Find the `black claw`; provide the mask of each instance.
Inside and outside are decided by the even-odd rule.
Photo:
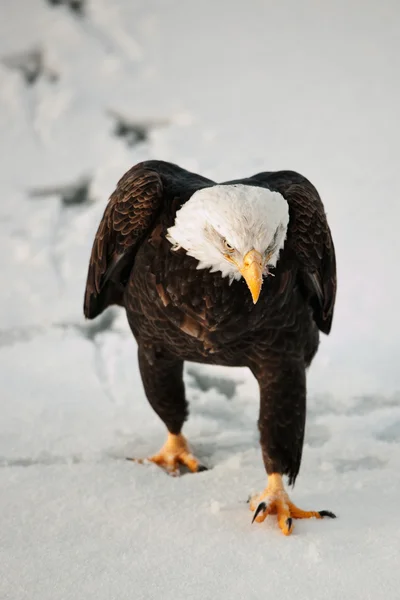
[[[319,510],[319,514],[323,519],[323,517],[336,518],[336,515],[330,511],[324,510],[320,511]]]
[[[292,527],[292,518],[288,518],[286,521],[286,526],[287,524],[288,531],[290,531]]]
[[[254,521],[258,515],[266,510],[267,506],[265,502],[261,502],[256,509],[252,520],[252,523],[254,523]]]
[[[197,471],[198,472],[208,471],[208,468],[204,465],[199,465]]]
[[[246,501],[246,503],[250,503],[252,497],[253,496],[249,495]]]

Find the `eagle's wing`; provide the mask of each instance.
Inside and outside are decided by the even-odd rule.
[[[286,243],[284,251],[300,265],[300,270],[303,282],[309,294],[315,321],[319,329],[326,334],[330,332],[333,316],[337,283],[335,250],[330,230],[322,201],[316,189],[306,178],[299,174],[291,171],[281,171],[273,173],[260,173],[249,179],[255,183],[261,184],[281,193],[288,202],[290,218]]]
[[[84,313],[87,318],[95,318],[108,306],[113,304],[122,305],[125,286],[133,266],[135,256],[142,242],[150,232],[155,221],[168,201],[177,196],[184,201],[197,189],[211,183],[211,181],[168,162],[154,160],[140,163],[131,168],[120,180],[110,198],[95,236],[90,259],[84,301]]]
[[[89,265],[84,302],[84,313],[87,318],[94,318],[104,310],[109,304],[121,304],[123,291],[123,277],[130,274],[123,273],[130,263],[132,267],[134,257],[141,240],[151,226],[158,213],[162,200],[162,183],[160,175],[156,171],[147,169],[139,164],[128,171],[120,180],[110,198],[97,231],[93,245]]]

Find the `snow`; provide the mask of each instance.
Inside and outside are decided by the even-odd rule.
[[[0,324],[0,599],[14,600],[230,598],[373,599],[397,600],[399,587],[400,519],[398,508],[400,481],[400,338],[398,260],[400,250],[399,221],[399,6],[394,0],[326,3],[206,0],[202,2],[105,0],[88,1],[83,18],[64,5],[52,6],[44,0],[13,0],[0,7],[0,266],[2,277]],[[252,526],[247,496],[266,486],[256,427],[258,407],[256,383],[246,370],[187,365],[185,377],[192,413],[184,429],[196,454],[211,470],[171,479],[156,467],[125,462],[125,456],[146,456],[164,443],[164,428],[145,400],[137,368],[136,348],[122,311],[114,309],[94,323],[83,322],[82,299],[91,243],[107,199],[118,179],[132,164],[151,157],[169,160],[218,180],[248,175],[264,169],[292,168],[304,174],[317,186],[325,203],[337,248],[339,285],[333,334],[324,340],[309,375],[309,408],[302,468],[291,497],[303,508],[334,510],[338,520],[296,522],[294,535],[285,539],[273,518]],[[81,186],[81,204],[74,186]]]

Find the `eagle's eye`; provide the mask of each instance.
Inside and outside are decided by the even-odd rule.
[[[231,245],[225,240],[224,241],[224,246],[228,253],[232,253],[234,251],[234,247]]]

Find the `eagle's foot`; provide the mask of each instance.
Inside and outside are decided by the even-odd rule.
[[[169,474],[173,476],[179,475],[180,471],[180,465],[186,466],[191,472],[198,472],[206,470],[206,467],[200,464],[191,452],[186,439],[182,434],[174,434],[168,433],[167,441],[158,453],[146,459],[127,459],[142,463],[149,461],[154,463],[164,469]]]
[[[276,473],[269,475],[267,488],[260,494],[250,499],[250,508],[254,513],[252,522],[263,522],[268,515],[276,513],[279,526],[282,532],[286,535],[290,535],[293,530],[293,519],[304,519],[313,517],[319,519],[325,517],[336,518],[333,513],[325,510],[321,511],[305,511],[300,509],[291,502],[287,493],[284,488],[281,475]]]

